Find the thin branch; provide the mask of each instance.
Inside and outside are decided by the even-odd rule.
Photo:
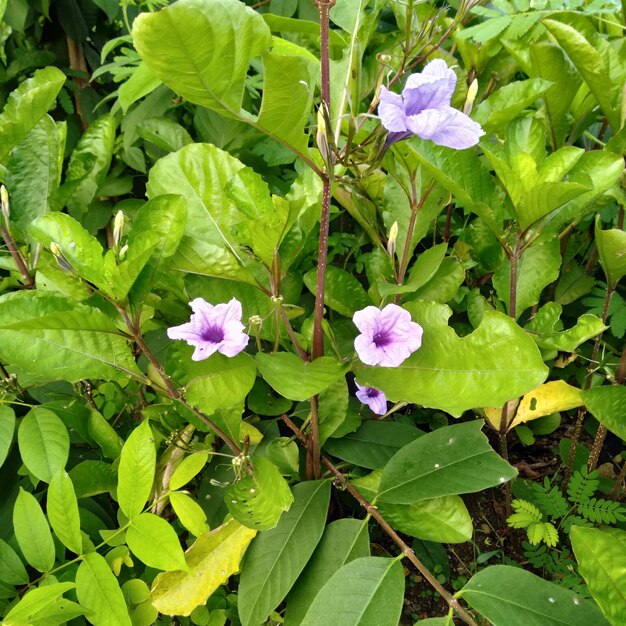
[[[10,233],[6,227],[3,224],[0,228],[0,233],[15,263],[24,283],[25,287],[28,289],[32,289],[35,283],[29,271],[25,261],[20,252],[17,248],[13,239]]]
[[[342,488],[352,495],[359,504],[380,526],[389,537],[393,540],[403,553],[429,583],[459,615],[468,626],[478,626],[473,618],[460,604],[437,580],[434,576],[418,558],[413,551],[402,539],[378,511],[376,507],[366,500],[355,487],[351,484],[343,473],[339,471],[329,459],[322,455],[321,460],[325,467],[330,471]],[[280,418],[294,433],[301,442],[306,445],[307,439],[300,429],[292,422],[288,416],[284,415]]]

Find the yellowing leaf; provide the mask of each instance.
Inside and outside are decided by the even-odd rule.
[[[243,526],[235,520],[231,519],[221,526],[200,536],[186,553],[186,560],[191,570],[189,573],[180,571],[168,572],[157,575],[150,596],[151,604],[162,614],[189,616],[196,606],[204,605],[211,594],[233,574],[239,570],[241,560],[249,544],[258,531]]]
[[[556,380],[541,385],[531,392],[527,393],[521,400],[514,417],[509,425],[508,431],[523,423],[561,411],[572,409],[583,404],[579,389],[568,384],[561,380]],[[488,407],[484,409],[485,415],[493,427],[499,430],[501,408]]]

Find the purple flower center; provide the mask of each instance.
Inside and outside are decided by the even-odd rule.
[[[368,398],[377,398],[381,394],[380,390],[373,388],[368,388],[366,394]]]
[[[211,325],[204,329],[203,330],[201,336],[202,340],[212,343],[220,343],[224,338],[224,330],[221,326]]]
[[[379,331],[373,335],[373,342],[377,348],[383,348],[393,343],[393,339],[390,333],[383,331]]]

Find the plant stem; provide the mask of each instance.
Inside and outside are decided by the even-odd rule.
[[[165,386],[164,390],[170,398],[178,402],[187,408],[220,437],[236,456],[241,455],[241,450],[237,444],[218,426],[211,419],[198,409],[187,402],[180,390],[176,388],[171,379],[146,343],[136,324],[132,322],[124,308],[118,306],[118,309],[128,329],[133,340],[158,373]]]
[[[583,406],[578,410],[577,419],[572,437],[568,460],[564,475],[563,488],[565,490],[573,471],[573,467],[577,445],[581,435],[584,421],[586,414],[586,408]],[[582,389],[586,390],[590,388],[599,354],[603,335],[602,331],[595,339],[587,372]],[[601,315],[602,324],[606,325],[608,311],[614,291],[614,287],[607,286],[607,292],[605,298]],[[594,468],[606,433],[602,434],[600,432],[603,426],[601,425],[596,436],[601,435],[602,442],[600,442],[595,458],[593,468],[591,467],[592,457],[590,453],[589,464],[590,470]]]
[[[321,460],[325,467],[330,471],[342,488],[352,495],[359,504],[380,526],[389,537],[393,540],[403,553],[429,583],[459,615],[464,622],[471,626],[478,626],[473,618],[460,604],[437,580],[421,561],[417,557],[413,551],[402,539],[382,516],[376,507],[366,500],[348,480],[344,474],[336,468],[328,458],[322,455]],[[288,416],[284,415],[280,418],[294,433],[303,444],[307,444],[307,438],[291,420]]]
[[[0,227],[1,235],[19,271],[25,286],[28,290],[34,288],[34,281],[31,276],[25,261],[17,248],[11,235],[7,228],[4,225]]]

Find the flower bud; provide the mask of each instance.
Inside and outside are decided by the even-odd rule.
[[[475,77],[468,89],[466,100],[463,109],[463,113],[468,116],[471,113],[478,89],[478,82]]]
[[[73,270],[72,266],[70,262],[65,256],[62,251],[59,245],[55,242],[51,242],[50,246],[50,250],[54,257],[59,267],[65,271],[72,272]]]
[[[8,225],[10,215],[10,209],[9,198],[7,190],[5,186],[1,184],[0,189],[0,196],[2,212],[5,220]]]
[[[257,315],[253,315],[249,317],[248,322],[251,327],[261,326],[263,322],[263,318],[261,316]]]
[[[124,224],[124,213],[120,210],[116,215],[114,219],[113,238],[113,245],[116,249],[120,242],[123,228]]]
[[[387,245],[387,251],[390,259],[393,259],[396,249],[396,245],[398,234],[398,223],[396,220],[392,225],[390,229],[389,237]]]

